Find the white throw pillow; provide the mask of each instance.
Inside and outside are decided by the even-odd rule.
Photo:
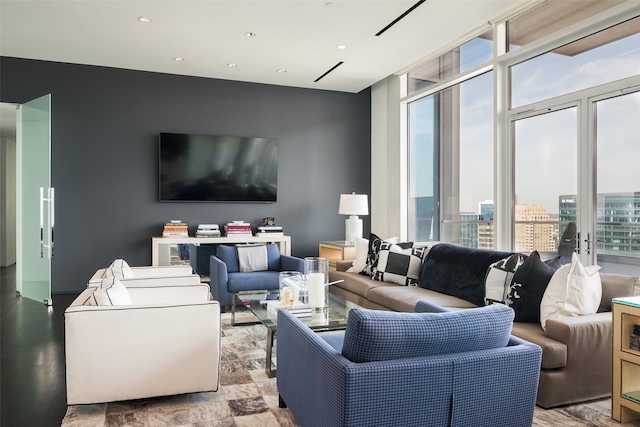
[[[100,284],[93,293],[88,301],[87,305],[96,305],[100,306],[111,305],[132,305],[132,301],[126,288],[117,277],[112,276],[102,280]]]
[[[127,262],[122,259],[115,259],[111,264],[105,271],[105,277],[109,277],[114,276],[120,279],[134,278],[133,272]]]
[[[573,252],[571,264],[564,265],[554,273],[546,289],[541,302],[540,311],[541,326],[546,330],[547,319],[594,314],[598,311],[602,295],[602,286],[599,272],[600,266],[596,265],[585,267],[581,264],[577,255]]]
[[[120,305],[132,305],[132,301],[126,287],[117,278],[113,278],[113,281],[111,285],[105,288],[99,288],[93,293],[98,306],[103,306],[107,305],[111,306]]]
[[[363,271],[367,264],[367,259],[369,247],[369,240],[361,237],[356,237],[355,244],[356,259],[353,261],[352,266],[345,271],[350,272],[359,273]],[[393,243],[397,243],[400,237],[391,237],[383,240],[387,242]]]

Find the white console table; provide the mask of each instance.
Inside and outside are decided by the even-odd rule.
[[[230,237],[152,237],[152,266],[165,265],[170,264],[170,256],[165,256],[161,257],[161,252],[165,254],[169,254],[169,245],[186,244],[231,244],[254,243],[274,243],[278,244],[280,253],[284,255],[291,255],[291,236],[274,236],[266,237],[246,236],[238,237],[234,236]],[[161,244],[167,250],[161,250]]]

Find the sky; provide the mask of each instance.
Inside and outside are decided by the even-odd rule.
[[[519,204],[547,204],[550,213],[558,213],[558,195],[578,193],[578,111],[576,107],[515,121],[516,191]],[[513,104],[518,107],[634,75],[640,74],[640,33],[572,57],[549,53],[512,67],[513,85]],[[493,163],[492,74],[488,73],[460,84],[460,121],[461,211],[477,212],[479,201],[493,199]],[[597,193],[640,191],[640,91],[622,95],[596,103],[597,121],[597,150],[598,156]],[[429,160],[429,153],[432,149],[433,108],[432,97],[411,104],[411,125],[420,149],[412,157],[412,170],[417,172],[411,182],[415,190],[417,181],[422,183],[414,194],[421,196],[429,196],[433,187],[433,167]],[[475,44],[468,43],[465,48],[487,50],[488,41],[479,39]],[[461,54],[463,62],[466,58],[464,48]],[[471,65],[462,63],[462,70]]]

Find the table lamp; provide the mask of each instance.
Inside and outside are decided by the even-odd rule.
[[[347,243],[354,244],[356,237],[362,237],[363,229],[363,222],[357,215],[368,215],[368,204],[367,195],[363,194],[340,194],[339,214],[350,216],[345,221],[345,239]]]

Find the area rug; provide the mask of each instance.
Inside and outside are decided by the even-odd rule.
[[[62,427],[113,427],[117,426],[164,427],[188,426],[193,427],[290,427],[298,426],[290,411],[278,407],[278,396],[275,378],[268,378],[265,372],[266,329],[263,325],[240,326],[231,327],[229,313],[223,313],[222,318],[222,343],[221,386],[218,392],[199,393],[103,404],[69,406]],[[536,407],[533,426],[542,427],[576,427],[581,426],[604,427],[619,427],[620,424],[610,419],[610,399],[547,410]],[[241,309],[236,315],[236,322],[256,320],[249,312]]]

